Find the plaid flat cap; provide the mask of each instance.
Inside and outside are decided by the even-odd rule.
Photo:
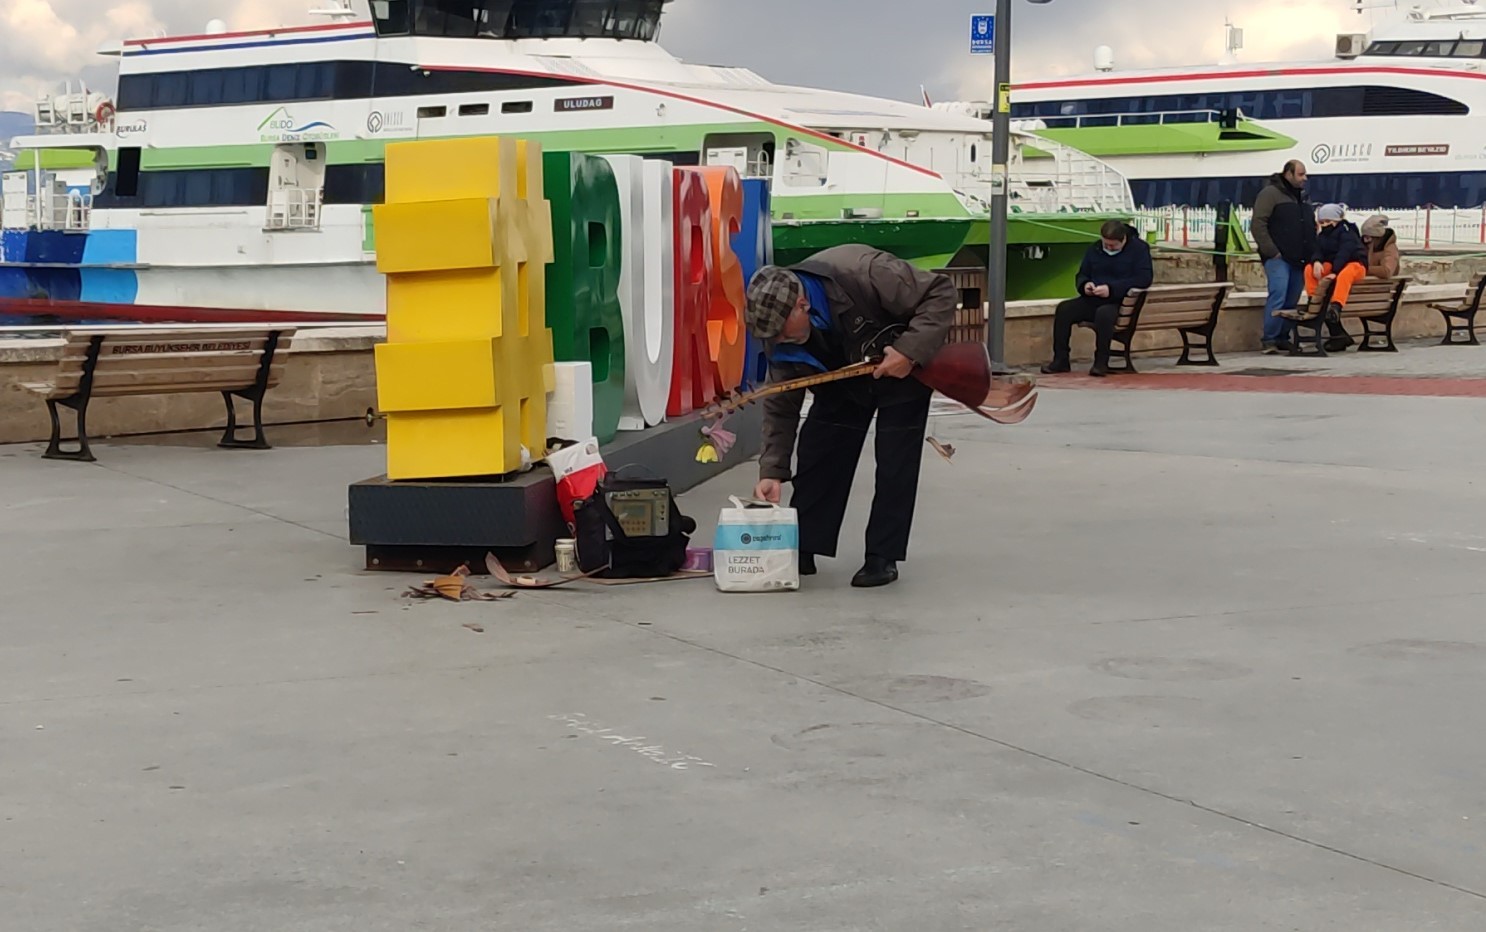
[[[771,340],[781,333],[787,319],[804,293],[804,288],[798,277],[785,269],[775,266],[763,266],[753,277],[748,287],[746,318],[748,328],[755,337],[762,340]]]

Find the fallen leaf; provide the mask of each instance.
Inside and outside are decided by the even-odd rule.
[[[486,629],[480,625],[471,623],[467,623],[463,625],[463,627],[470,630],[475,633],[484,634]]]
[[[929,437],[925,440],[946,462],[951,462],[956,450],[952,444],[946,444],[933,437]]]

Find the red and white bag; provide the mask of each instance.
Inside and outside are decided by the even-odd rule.
[[[574,503],[591,497],[599,482],[608,472],[601,455],[597,438],[590,438],[583,442],[548,453],[547,462],[556,477],[556,492],[559,505],[564,518],[570,528],[575,527]]]

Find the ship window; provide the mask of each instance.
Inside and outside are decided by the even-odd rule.
[[[1452,54],[1455,43],[1452,41],[1432,41],[1425,44],[1421,54],[1428,57],[1448,57]]]
[[[1398,42],[1373,42],[1366,50],[1365,54],[1375,56],[1388,56],[1396,54]]]
[[[1463,103],[1431,93],[1405,88],[1381,87],[1366,87],[1363,92],[1362,115],[1371,116],[1438,115],[1464,115],[1469,113],[1469,108]]]
[[[266,93],[271,100],[279,100],[284,101],[296,99],[297,76],[298,66],[293,64],[272,65],[267,68]]]
[[[141,206],[148,208],[208,207],[243,207],[260,205],[268,199],[268,168],[235,168],[144,172],[139,174],[139,195]]]
[[[409,0],[373,0],[372,7],[376,31],[379,36],[406,35],[409,31],[409,20],[410,4]]]
[[[425,73],[401,63],[375,63],[368,61],[325,61],[120,76],[118,99],[120,112],[175,108],[325,100],[363,100],[369,98],[568,87],[575,83],[569,79],[472,71],[434,71]]]
[[[123,147],[118,150],[114,193],[118,198],[134,198],[138,193],[142,149],[138,147]]]
[[[465,104],[460,106],[458,112],[460,116],[471,116],[488,115],[490,111],[490,106],[487,102],[477,104]]]
[[[1403,56],[1414,56],[1419,55],[1424,51],[1425,43],[1421,41],[1408,41],[1406,42],[1401,42],[1393,54]]]
[[[444,37],[527,38],[565,37],[651,40],[656,37],[663,6],[670,0],[373,0],[372,9],[378,35],[413,34]]]
[[[432,119],[447,117],[447,106],[431,106],[418,108],[417,115],[419,119]]]
[[[324,203],[334,204],[375,205],[385,201],[385,165],[381,163],[356,164],[328,166],[325,174]]]
[[[1462,172],[1327,174],[1318,170],[1308,181],[1307,192],[1315,202],[1365,204],[1383,209],[1402,208],[1428,203],[1444,208],[1471,207],[1486,201],[1486,172]],[[1226,177],[1218,178],[1130,180],[1135,203],[1142,209],[1172,206],[1211,206],[1225,202],[1248,206],[1252,204],[1265,180],[1260,178]]]
[[[1301,118],[1346,117],[1381,115],[1465,115],[1470,109],[1461,102],[1435,94],[1410,89],[1372,86],[1300,89],[1195,95],[1172,95],[1132,98],[1106,98],[1083,101],[1058,101],[1013,105],[1013,115],[1020,118],[1046,118],[1049,127],[1100,126],[1149,122],[1145,114],[1158,115],[1161,123],[1205,122],[1219,119],[1221,115],[1237,109],[1246,118],[1262,121]]]
[[[476,36],[482,13],[483,0],[414,0],[412,32],[416,35],[472,38]]]
[[[533,103],[530,101],[513,101],[502,104],[502,114],[512,114],[529,113],[533,112]]]
[[[1476,58],[1483,57],[1483,53],[1486,53],[1486,42],[1479,40],[1463,40],[1457,43],[1453,52],[1453,57],[1465,57]]]

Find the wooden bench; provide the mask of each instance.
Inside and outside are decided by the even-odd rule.
[[[1346,306],[1340,313],[1341,320],[1355,319],[1362,322],[1363,330],[1358,348],[1359,352],[1379,351],[1397,352],[1391,329],[1409,278],[1364,278],[1353,286]],[[1276,314],[1291,320],[1294,333],[1292,356],[1312,355],[1327,356],[1324,332],[1326,328],[1324,311],[1329,304],[1331,284],[1324,284],[1294,311],[1281,311]],[[1300,333],[1301,329],[1315,331],[1315,351],[1308,353],[1304,351]],[[1380,339],[1386,341],[1384,346],[1375,346],[1374,341]]]
[[[87,408],[92,398],[220,391],[227,407],[227,426],[219,447],[243,449],[269,449],[263,432],[262,409],[263,396],[281,380],[286,352],[294,330],[264,328],[181,331],[151,330],[97,331],[68,331],[59,368],[50,382],[24,385],[45,398],[52,424],[51,439],[44,458],[93,462],[86,429]],[[64,450],[58,407],[72,409],[76,417],[77,450]],[[252,439],[239,439],[234,396],[252,402]]]
[[[1121,303],[1112,342],[1121,345],[1122,366],[1111,366],[1111,372],[1136,372],[1131,356],[1135,335],[1140,332],[1167,329],[1177,330],[1182,337],[1183,351],[1177,365],[1218,366],[1212,343],[1219,315],[1233,282],[1177,285],[1154,285],[1148,289],[1132,289]],[[1192,360],[1193,349],[1206,352],[1206,359]],[[1081,323],[1082,327],[1093,329],[1092,323]],[[1193,341],[1198,337],[1202,338],[1201,344]]]
[[[1464,296],[1458,304],[1432,303],[1428,305],[1442,314],[1447,330],[1441,345],[1480,345],[1475,333],[1475,318],[1480,310],[1483,293],[1486,293],[1486,273],[1478,273],[1471,280]],[[1463,333],[1468,337],[1464,340],[1454,340],[1456,333]],[[1456,318],[1463,319],[1465,323],[1456,323]]]

